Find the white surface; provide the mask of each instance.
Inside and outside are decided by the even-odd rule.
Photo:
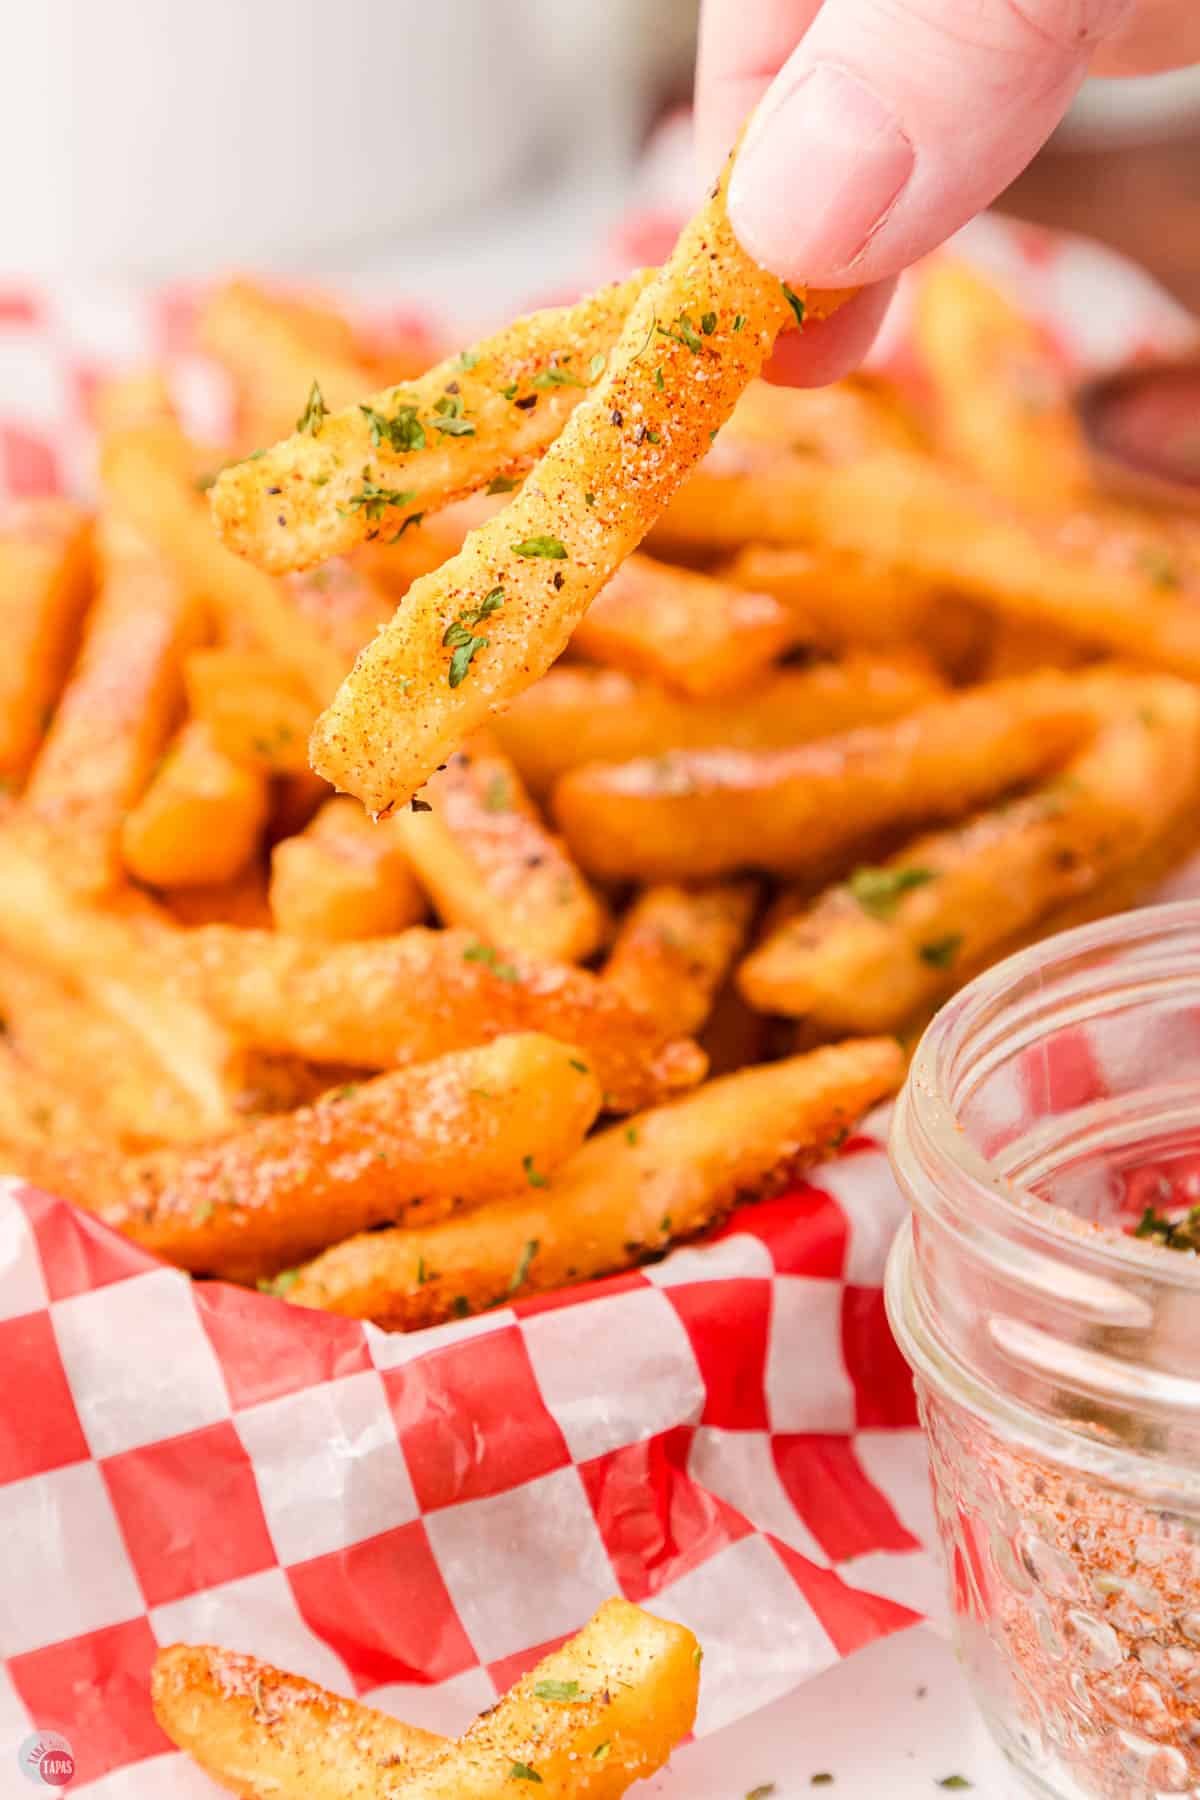
[[[960,1774],[971,1782],[970,1800],[1023,1800],[1023,1792],[977,1716],[950,1645],[924,1625],[872,1645],[749,1718],[679,1752],[667,1774],[637,1790],[662,1800],[741,1800],[756,1787],[774,1782],[773,1800],[811,1800],[814,1792],[838,1800],[936,1800],[944,1791],[936,1784],[948,1775]],[[833,1774],[834,1783],[813,1788],[810,1777],[819,1770]]]

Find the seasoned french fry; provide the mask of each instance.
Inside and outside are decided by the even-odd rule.
[[[166,372],[161,366],[150,365],[128,369],[101,382],[95,394],[92,411],[92,423],[98,433],[104,434],[151,423],[178,424],[178,417]]]
[[[781,1187],[816,1160],[870,1105],[894,1090],[904,1072],[895,1041],[864,1039],[822,1049],[808,1056],[749,1069],[704,1085],[686,1097],[610,1128],[587,1141],[542,1193],[520,1193],[470,1218],[421,1229],[396,1229],[348,1239],[303,1268],[286,1298],[294,1303],[372,1319],[390,1329],[411,1330],[514,1298],[585,1280],[637,1263],[711,1227],[742,1201]]]
[[[210,926],[169,945],[174,966],[203,1002],[234,1032],[261,1049],[365,1067],[407,1066],[514,1031],[536,1030],[578,1047],[603,1084],[605,1109],[624,1112],[699,1081],[705,1068],[696,1045],[670,1036],[593,975],[571,966],[499,952],[462,931],[413,928],[392,938],[324,946],[280,934]]]
[[[388,935],[422,920],[428,906],[394,819],[373,823],[354,799],[334,797],[326,801],[302,833],[275,843],[271,858],[270,909],[277,929],[301,937],[333,942]]]
[[[817,523],[820,494],[832,483],[835,470],[844,467],[770,443],[722,435],[656,521],[647,541],[653,554],[735,553],[748,543],[791,546],[808,544],[820,538]],[[855,533],[851,548],[870,556],[872,548],[864,533]],[[870,464],[891,454],[903,459],[905,452],[877,452],[862,459]]]
[[[731,975],[718,989],[698,1040],[708,1060],[710,1078],[716,1078],[768,1059],[773,1047],[771,1041],[774,1022],[752,1009],[741,995]]]
[[[233,760],[216,745],[207,725],[193,718],[183,728],[160,763],[144,795],[124,820],[120,842],[125,866],[135,878],[151,886],[167,888],[231,882],[252,859],[267,812],[266,781],[261,773]]]
[[[600,1107],[600,1084],[574,1049],[542,1036],[524,1033],[333,1091],[313,1106],[260,1120],[219,1143],[186,1149],[167,1148],[124,1160],[65,1150],[52,1165],[56,1189],[157,1255],[192,1272],[246,1281],[265,1275],[353,1233],[404,1220],[422,1224],[543,1181],[578,1148]]]
[[[0,1040],[0,1168],[4,1173],[21,1174],[29,1157],[36,1163],[55,1146],[73,1146],[101,1154],[103,1141],[95,1120],[77,1096],[29,1064],[10,1043]]]
[[[762,680],[751,695],[723,700],[687,701],[654,684],[613,672],[562,666],[552,670],[493,721],[493,731],[536,796],[544,797],[564,773],[589,762],[620,762],[692,749],[776,749],[899,717],[933,701],[944,689],[920,656],[850,655],[842,661],[783,670]]]
[[[415,1768],[446,1748],[448,1741],[246,1655],[214,1647],[176,1644],[157,1652],[150,1687],[155,1715],[161,1728],[211,1779],[246,1800],[386,1800]]]
[[[8,1040],[25,1063],[62,1096],[73,1099],[98,1132],[129,1152],[165,1142],[192,1143],[212,1128],[212,1119],[178,1081],[169,1062],[152,1051],[143,1038],[70,985],[27,957],[0,952],[0,1009]]]
[[[915,347],[933,384],[941,447],[966,470],[1021,506],[1037,510],[1063,508],[1085,496],[1092,487],[1085,440],[1069,399],[1066,371],[1044,334],[978,271],[948,256],[927,262],[916,286],[913,325]]]
[[[221,1134],[238,1123],[249,1063],[244,1048],[199,1004],[182,994],[171,980],[171,955],[164,943],[174,939],[154,905],[138,894],[112,894],[103,910],[72,894],[53,874],[37,831],[8,827],[0,844],[0,944],[14,956],[33,959],[136,1033],[162,1066],[169,1068],[196,1110],[197,1136]]]
[[[1050,675],[973,690],[941,700],[895,724],[864,728],[821,743],[774,751],[688,751],[621,764],[584,766],[563,776],[555,791],[555,813],[582,867],[603,878],[698,879],[750,866],[789,875],[868,840],[873,833],[917,821],[954,817],[1041,773],[1072,750],[1091,726],[1087,691],[1069,676]]]
[[[909,449],[919,447],[920,437],[895,388],[878,378],[861,374],[825,387],[797,388],[760,380],[751,383],[737,404],[726,431],[730,439],[771,444],[833,461],[849,460],[883,448]]]
[[[752,544],[739,551],[725,570],[731,582],[772,595],[792,612],[796,629],[832,649],[892,649],[926,641],[928,629],[947,608],[947,595],[891,563],[863,552],[835,550],[825,545],[786,545]]]
[[[689,1629],[655,1618],[619,1597],[606,1602],[579,1634],[538,1663],[492,1708],[478,1718],[462,1738],[405,1777],[403,1800],[509,1800],[519,1782],[536,1783],[550,1800],[618,1800],[634,1782],[657,1772],[694,1724],[699,1686],[700,1647]]]
[[[352,567],[361,567],[370,580],[391,596],[393,607],[417,578],[432,572],[460,550],[470,530],[485,522],[506,503],[499,488],[494,496],[482,492],[456,502],[391,539],[371,538],[354,551]],[[505,484],[503,494],[513,490]]]
[[[45,843],[64,877],[80,894],[101,894],[121,877],[120,833],[127,809],[138,798],[167,741],[182,700],[181,663],[203,628],[198,608],[156,558],[126,540],[107,549],[101,592],[89,618],[81,652],[29,777],[24,808],[45,830]]]
[[[804,1017],[827,1032],[891,1030],[962,981],[962,970],[982,967],[1007,940],[1030,930],[1041,916],[1069,903],[1138,861],[1184,811],[1193,811],[1200,786],[1200,694],[1170,677],[1127,682],[1114,719],[1058,778],[1027,798],[974,818],[963,827],[917,840],[881,867],[863,869],[767,936],[742,965],[738,981],[747,1000],[766,1011]]]
[[[298,612],[287,587],[241,561],[215,539],[194,467],[195,452],[176,424],[161,420],[109,433],[101,445],[100,474],[105,493],[173,568],[190,595],[210,608],[231,634],[248,630],[259,648],[305,683],[320,704],[334,693],[345,672],[345,655]]]
[[[0,531],[0,632],[5,650],[0,665],[0,785],[14,787],[24,779],[44,734],[76,647],[81,623],[93,590],[92,528],[88,513],[71,502],[54,498],[28,502],[7,516]]]
[[[695,1035],[708,1019],[715,993],[743,944],[758,897],[756,883],[746,881],[709,884],[689,889],[668,885],[645,889],[623,917],[602,977],[633,1005],[653,1016],[667,1029],[680,1035]]]
[[[163,910],[180,924],[188,927],[219,923],[240,927],[270,929],[273,923],[264,869],[257,862],[246,868],[234,881],[213,886],[167,890],[162,897]]]
[[[401,386],[372,394],[360,404],[309,417],[306,427],[260,457],[223,471],[212,492],[213,517],[224,544],[273,573],[312,566],[372,539],[392,536],[411,516],[427,516],[493,481],[522,474],[550,444],[595,377],[590,372],[593,358],[609,354],[636,299],[656,273],[644,271],[567,307],[531,314]],[[380,490],[374,505],[361,498],[366,481]],[[284,505],[266,490],[279,487]]]
[[[519,493],[439,571],[414,583],[391,622],[367,647],[313,732],[312,765],[339,788],[355,793],[376,815],[409,798],[460,742],[552,664],[598,591],[641,539],[728,416],[746,383],[758,373],[780,329],[803,318],[806,302],[751,261],[728,223],[724,199],[730,164],[666,262],[633,304],[607,363]],[[828,311],[842,296],[824,296],[813,306]]]
[[[313,700],[303,680],[269,653],[221,648],[192,651],[183,668],[190,713],[207,727],[214,744],[230,759],[261,772],[307,774],[306,739],[314,714]]]
[[[784,651],[811,636],[798,614],[768,594],[634,554],[617,570],[575,628],[570,647],[586,659],[657,680],[667,688],[699,699],[726,695],[750,688]]]
[[[352,565],[337,558],[319,568],[285,578],[283,585],[296,612],[340,658],[343,670],[349,670],[359,650],[391,616],[395,601],[382,583],[360,563]]]
[[[980,680],[1002,680],[1050,668],[1071,669],[1088,659],[1088,650],[1075,636],[1065,633],[1053,626],[1014,618],[994,618],[986,622],[990,628],[986,647],[979,656],[976,678]]]
[[[418,877],[445,923],[470,928],[491,946],[570,962],[590,956],[608,934],[608,912],[558,840],[547,830],[510,760],[486,734],[477,734],[426,786],[424,798],[430,810],[400,812],[381,824],[394,827]]]

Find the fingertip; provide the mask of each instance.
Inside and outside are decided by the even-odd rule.
[[[852,373],[866,357],[883,322],[896,289],[894,278],[863,289],[828,319],[808,323],[802,331],[788,331],[777,339],[775,350],[763,373],[768,380],[783,385],[810,387],[827,385]]]

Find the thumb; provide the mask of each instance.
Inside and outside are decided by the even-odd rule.
[[[729,212],[736,233],[756,260],[783,276],[823,286],[874,282],[894,274],[937,245],[1002,191],[1050,135],[1083,79],[1092,51],[1127,16],[1127,0],[906,0],[826,0],[758,106],[730,181]]]

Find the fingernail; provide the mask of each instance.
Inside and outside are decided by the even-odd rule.
[[[821,63],[799,76],[791,88],[769,99],[752,124],[732,174],[728,197],[729,216],[739,238],[755,260],[781,274],[817,275],[826,282],[850,269],[899,198],[914,168],[914,147],[890,109],[871,89],[847,71],[831,63]]]

